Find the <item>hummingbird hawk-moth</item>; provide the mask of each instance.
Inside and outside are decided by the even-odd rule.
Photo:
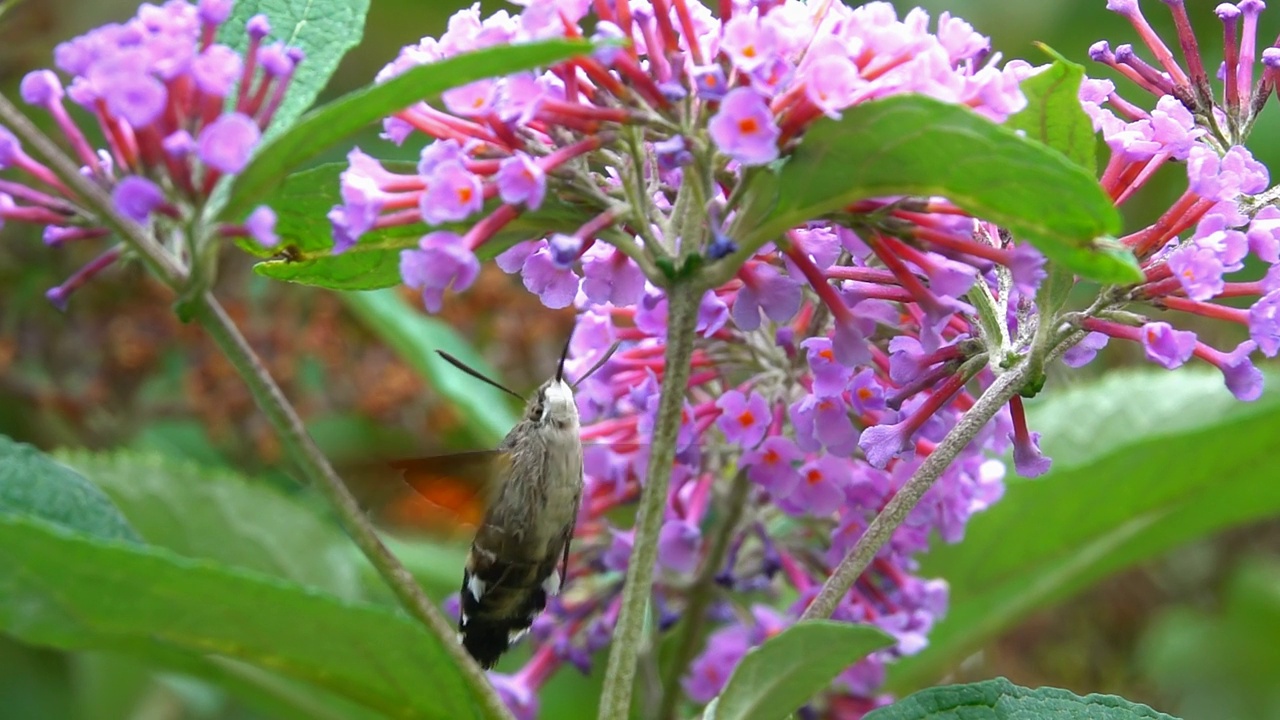
[[[455,520],[469,520],[477,527],[464,565],[460,592],[459,639],[470,655],[487,670],[524,634],[566,580],[569,551],[583,494],[583,451],[575,394],[575,386],[604,364],[612,354],[613,348],[572,386],[563,375],[568,349],[567,342],[555,376],[543,383],[527,402],[521,418],[495,450],[391,462],[418,496],[413,512],[423,519],[453,514]],[[466,373],[516,397],[521,396],[442,351],[437,351],[442,357]]]

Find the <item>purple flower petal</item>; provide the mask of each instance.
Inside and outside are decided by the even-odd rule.
[[[780,131],[763,96],[751,88],[739,87],[728,92],[708,126],[710,136],[720,150],[731,158],[746,166],[766,164],[776,159],[779,154],[777,143]]]
[[[1020,443],[1014,433],[1010,433],[1008,437],[1014,442],[1013,456],[1016,470],[1021,477],[1032,478],[1042,475],[1050,469],[1052,460],[1041,453],[1039,446],[1040,432],[1029,432],[1028,443]]]
[[[1196,336],[1194,332],[1175,330],[1170,324],[1162,322],[1152,322],[1144,325],[1140,332],[1141,342],[1148,358],[1168,369],[1174,369],[1185,363],[1192,355],[1196,346]]]
[[[247,164],[251,153],[261,138],[261,133],[256,123],[246,115],[239,113],[230,113],[221,116],[202,130],[198,138],[198,157],[206,165],[224,173],[234,174],[240,172]]]
[[[546,190],[546,176],[540,166],[524,152],[518,152],[501,162],[495,177],[501,199],[508,204],[523,204],[531,210],[537,210],[542,204]]]
[[[263,247],[274,247],[278,244],[279,239],[275,232],[276,214],[269,206],[263,205],[255,209],[246,219],[245,226],[250,236]]]
[[[658,561],[665,567],[678,573],[692,573],[697,567],[701,542],[701,533],[695,525],[680,519],[673,519],[666,522],[661,528],[658,543]]]
[[[449,161],[438,164],[427,178],[427,190],[422,193],[419,205],[424,221],[431,225],[437,225],[448,222],[459,222],[465,220],[483,207],[483,190],[480,178],[465,168],[460,162]]]
[[[729,390],[716,401],[716,406],[723,411],[717,420],[717,425],[723,432],[727,441],[747,449],[753,448],[762,441],[768,429],[771,418],[768,403],[763,396],[753,391],[749,397],[736,390]]]
[[[1093,360],[1097,353],[1109,343],[1109,336],[1098,332],[1089,332],[1080,342],[1065,352],[1062,358],[1064,364],[1073,368],[1083,367]]]
[[[165,203],[165,196],[160,187],[148,179],[138,176],[130,176],[121,180],[112,191],[113,204],[120,213],[139,223],[145,223],[153,211]]]
[[[402,278],[407,286],[421,291],[424,304],[427,310],[434,313],[441,309],[444,289],[451,288],[456,292],[464,291],[473,283],[479,271],[479,263],[474,254],[465,245],[460,235],[446,231],[435,231],[424,236],[419,243],[419,249],[402,251],[400,259],[400,270]]]

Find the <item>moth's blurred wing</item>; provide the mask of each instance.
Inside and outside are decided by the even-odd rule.
[[[376,522],[391,531],[449,536],[461,536],[474,533],[496,493],[509,463],[508,454],[495,450],[395,460],[353,475],[359,481],[347,483],[357,489],[357,497]]]

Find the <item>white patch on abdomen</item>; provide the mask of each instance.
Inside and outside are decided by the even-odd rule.
[[[543,581],[542,586],[545,593],[549,596],[553,596],[558,594],[561,586],[561,580],[559,571],[553,570],[551,574]]]

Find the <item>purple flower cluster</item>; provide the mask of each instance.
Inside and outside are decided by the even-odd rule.
[[[182,0],[171,0],[162,6],[143,4],[134,18],[122,24],[109,24],[56,46],[55,65],[72,78],[66,86],[52,70],[37,70],[24,77],[20,90],[25,102],[49,112],[80,164],[82,173],[110,191],[117,211],[138,223],[149,224],[162,236],[189,233],[220,176],[241,172],[283,98],[303,53],[280,43],[263,44],[271,29],[266,15],[253,16],[245,26],[250,40],[245,55],[213,40],[232,10],[232,0],[202,0],[194,5]],[[110,236],[110,231],[50,169],[27,154],[10,131],[0,126],[0,170],[12,169],[20,173],[18,180],[0,179],[0,222],[23,221],[42,225],[44,241],[51,245]],[[276,244],[275,214],[263,205],[252,212],[242,225],[220,227],[220,235],[250,237],[267,247]],[[64,307],[71,293],[122,255],[122,246],[115,245],[47,295],[56,306]],[[104,138],[105,147],[95,149],[67,110],[66,98],[85,112]]]
[[[1186,330],[1130,312],[1122,316],[1088,318],[1083,325],[1092,334],[1065,357],[1069,365],[1087,363],[1111,337],[1140,343],[1149,360],[1172,370],[1195,356],[1219,368],[1230,391],[1242,400],[1255,400],[1262,393],[1263,377],[1249,359],[1255,351],[1272,358],[1280,351],[1280,213],[1270,200],[1252,199],[1269,188],[1269,172],[1243,144],[1280,77],[1280,47],[1257,50],[1257,23],[1265,3],[1255,0],[1219,4],[1215,11],[1223,26],[1225,58],[1216,75],[1222,82],[1222,94],[1216,98],[1183,1],[1164,0],[1172,13],[1185,66],[1176,62],[1171,51],[1146,20],[1136,0],[1109,0],[1107,7],[1131,21],[1156,64],[1144,61],[1130,44],[1113,49],[1103,41],[1092,46],[1090,54],[1157,98],[1151,111],[1120,96],[1110,80],[1085,80],[1081,100],[1112,152],[1101,182],[1119,206],[1135,194],[1158,169],[1171,162],[1185,163],[1188,188],[1155,223],[1120,238],[1141,261],[1146,281],[1129,291],[1122,300],[1148,303],[1156,308],[1232,322],[1246,328],[1249,337],[1230,351],[1214,349]],[[1249,276],[1244,263],[1250,255],[1268,268],[1263,277]],[[1232,298],[1256,298],[1248,309],[1231,307],[1209,301]]]
[[[596,36],[632,42],[538,72],[481,81],[445,93],[439,108],[421,102],[384,121],[385,137],[401,144],[417,131],[430,137],[414,174],[393,173],[357,148],[342,179],[342,203],[329,213],[339,253],[373,230],[423,223],[430,229],[400,258],[403,278],[434,312],[448,290],[463,291],[474,281],[483,249],[550,307],[576,306],[580,313],[570,352],[571,374],[583,372],[617,341],[621,348],[578,392],[586,451],[587,489],[570,566],[570,592],[534,625],[535,659],[516,675],[498,677],[515,710],[531,717],[538,687],[556,665],[586,666],[610,638],[633,535],[605,519],[614,508],[636,501],[666,365],[667,301],[655,268],[683,240],[674,234],[686,186],[706,188],[712,225],[700,253],[713,261],[738,251],[719,223],[733,218],[735,191],[747,170],[788,153],[810,124],[858,103],[895,94],[920,93],[969,107],[997,122],[1026,105],[1017,84],[1038,70],[1020,61],[1003,65],[971,26],[945,13],[933,24],[921,9],[900,17],[888,2],[851,8],[839,3],[723,2],[717,14],[690,0],[608,2],[530,1],[519,15],[458,12],[444,35],[405,48],[379,79],[416,65],[495,44],[581,34],[581,25],[594,24]],[[744,518],[732,529],[709,619],[721,624],[683,679],[688,699],[703,703],[718,692],[746,650],[795,620],[866,526],[974,401],[969,388],[994,379],[966,294],[981,283],[1011,308],[1030,302],[1044,273],[1042,255],[935,197],[858,202],[849,212],[887,216],[894,230],[871,223],[859,232],[816,219],[748,257],[732,279],[703,296],[666,517],[658,539],[659,577],[654,600],[664,630],[681,616],[690,579],[706,562],[713,503],[740,467],[751,486]],[[850,668],[821,702],[832,708],[873,707],[887,661],[923,648],[929,628],[946,607],[946,585],[913,574],[934,532],[950,543],[961,539],[967,519],[1001,497],[1004,465],[991,457],[1015,445],[1020,467],[1044,471],[1019,407],[1002,412],[937,483],[835,612],[836,619],[877,625],[899,639],[897,645]],[[510,243],[500,232],[522,215],[536,213],[550,198],[591,218],[576,229]],[[783,611],[739,606],[735,590],[796,599]]]
[[[1038,318],[1035,293],[1046,275],[1043,256],[990,223],[970,218],[942,198],[882,198],[845,207],[858,229],[816,217],[744,257],[731,279],[703,294],[664,522],[658,537],[657,629],[671,628],[688,608],[690,579],[711,569],[718,587],[705,619],[719,624],[682,679],[686,699],[701,704],[716,695],[746,651],[797,619],[835,566],[975,400],[1008,364],[1054,347],[1072,366],[1088,362],[1111,336],[1140,342],[1151,359],[1171,369],[1196,356],[1220,368],[1232,393],[1256,399],[1262,382],[1248,355],[1280,351],[1280,270],[1252,282],[1227,282],[1250,252],[1270,265],[1280,260],[1280,211],[1243,202],[1267,188],[1267,172],[1241,144],[1274,84],[1280,49],[1264,50],[1259,81],[1252,82],[1258,1],[1219,6],[1228,42],[1224,101],[1215,105],[1181,2],[1170,1],[1190,71],[1181,70],[1131,1],[1108,4],[1131,20],[1161,67],[1144,64],[1130,47],[1095,46],[1093,54],[1159,98],[1150,112],[1120,98],[1107,81],[1086,80],[1080,100],[1113,151],[1101,183],[1120,205],[1166,162],[1186,163],[1189,190],[1155,223],[1121,239],[1143,265],[1145,283],[1111,290],[1088,312]],[[584,33],[631,42],[537,72],[484,80],[445,93],[439,107],[421,102],[384,121],[385,137],[400,144],[419,132],[428,137],[416,173],[394,174],[357,149],[342,180],[343,203],[330,212],[337,252],[372,231],[422,224],[429,229],[401,258],[402,277],[432,311],[475,280],[483,251],[550,307],[578,309],[569,370],[579,374],[617,343],[621,349],[579,391],[588,487],[570,564],[573,590],[534,625],[535,658],[517,674],[497,679],[522,717],[536,712],[536,689],[561,664],[589,668],[593,654],[608,644],[635,535],[607,519],[640,495],[665,367],[668,314],[661,264],[695,252],[712,263],[740,252],[728,234],[747,171],[787,155],[813,122],[870,99],[917,92],[966,106],[999,123],[1026,104],[1018,83],[1040,70],[1017,60],[1004,65],[969,24],[943,13],[934,25],[921,9],[900,17],[887,2],[860,6],[780,0],[723,0],[715,13],[693,0],[529,0],[520,14],[459,12],[444,35],[404,49],[379,77],[489,45]],[[994,458],[1009,451],[1020,475],[1038,477],[1050,466],[1016,396],[946,470],[838,606],[834,618],[881,627],[898,642],[848,669],[815,705],[831,716],[855,718],[884,699],[878,693],[887,661],[919,651],[947,603],[946,584],[914,574],[933,534],[950,543],[962,538],[967,520],[1002,496],[1005,465]],[[1189,332],[1124,310],[1135,301],[1242,323],[1252,336],[1232,352],[1215,351]],[[714,504],[740,472],[750,487],[742,519],[728,531],[728,556],[709,569],[709,532],[720,532]],[[550,201],[587,219],[574,229],[509,240],[511,224]],[[1208,303],[1215,297],[1262,296],[1248,311]],[[707,225],[700,234],[684,224],[693,196]],[[743,596],[774,599],[775,606],[746,605]]]

